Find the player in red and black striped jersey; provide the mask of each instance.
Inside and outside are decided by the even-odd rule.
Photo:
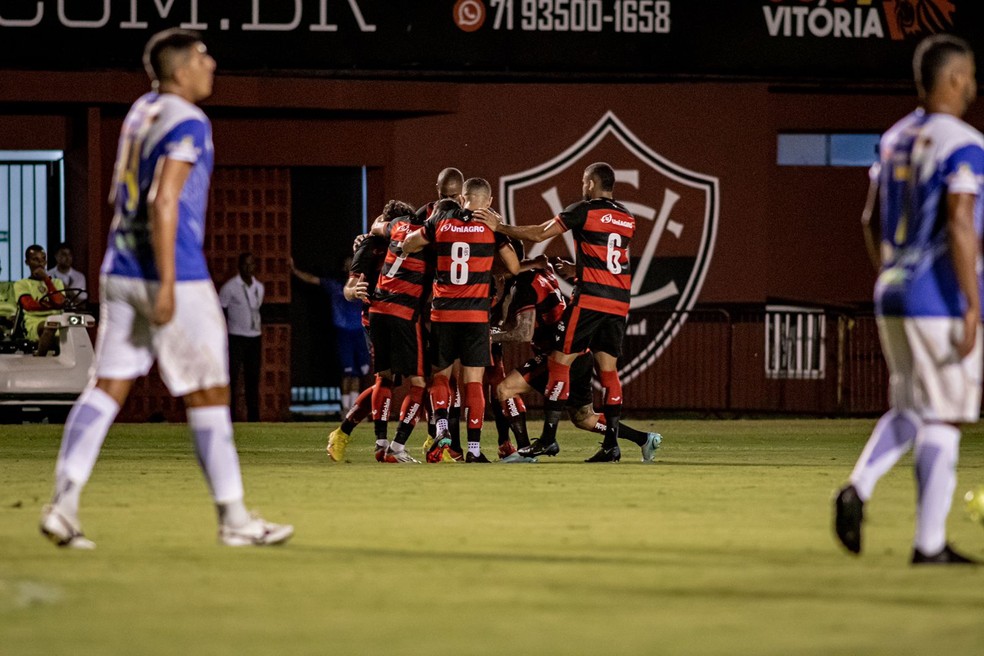
[[[372,295],[376,287],[380,271],[386,255],[388,243],[385,238],[371,235],[361,235],[355,240],[353,257],[348,280],[343,291],[346,299],[351,300],[359,299],[363,301],[362,323],[368,334],[369,309]],[[354,428],[372,412],[372,386],[361,392],[348,410],[340,426],[330,433],[327,451],[332,460],[339,461],[344,457],[345,447]],[[385,206],[377,222],[389,220],[412,212],[413,208],[405,202],[390,199]],[[382,429],[385,438],[385,417],[375,416],[376,422],[382,420]],[[382,452],[378,450],[377,444],[377,459],[381,458]],[[378,422],[376,428],[377,433],[381,430]]]
[[[557,427],[570,392],[570,367],[579,354],[589,349],[593,352],[605,395],[604,412],[609,422],[601,448],[588,462],[606,462],[620,460],[620,453],[617,442],[622,393],[617,371],[617,359],[621,353],[630,302],[630,272],[629,243],[635,231],[635,220],[625,207],[613,199],[615,170],[605,162],[587,166],[582,178],[583,201],[573,204],[544,224],[522,227],[505,225],[498,214],[490,210],[476,212],[476,219],[509,236],[540,243],[572,230],[577,250],[577,288],[557,331],[553,351],[548,362],[549,374],[545,397],[545,421],[542,435],[526,452],[532,456],[557,453],[556,436]]]
[[[484,370],[490,361],[489,318],[491,272],[494,258],[497,254],[511,273],[519,272],[519,263],[511,244],[483,223],[473,220],[471,213],[491,205],[491,186],[484,179],[472,178],[463,183],[461,205],[449,200],[441,201],[420,230],[408,236],[403,245],[403,252],[416,253],[430,243],[437,255],[431,316],[432,371],[431,402],[437,418],[438,432],[435,450],[427,455],[429,461],[439,458],[450,444],[448,421],[450,390],[448,378],[455,360],[460,360],[464,393],[464,412],[467,418],[468,451],[465,462],[489,462],[480,451],[480,439],[485,407],[482,385]]]
[[[373,231],[389,239],[388,248],[370,308],[370,333],[375,355],[374,365],[377,376],[373,394],[373,409],[388,415],[388,403],[391,398],[394,376],[408,377],[410,387],[401,410],[399,427],[393,442],[385,445],[384,461],[394,463],[410,463],[417,462],[405,451],[405,445],[411,434],[421,410],[425,384],[425,338],[422,317],[422,311],[430,293],[434,267],[433,256],[428,252],[404,253],[402,247],[407,235],[420,228],[423,222],[413,213],[373,227]],[[377,449],[386,442],[385,423],[381,435],[377,430]]]
[[[505,377],[496,390],[497,397],[516,435],[526,433],[525,415],[513,400],[530,391],[546,389],[549,355],[552,349],[553,336],[566,308],[566,302],[560,292],[553,265],[546,263],[539,263],[546,268],[517,276],[511,283],[511,300],[504,332],[497,334],[493,331],[493,341],[520,341],[524,338],[530,340],[533,357]],[[604,435],[607,429],[607,417],[594,411],[592,386],[593,360],[591,353],[583,353],[572,363],[570,393],[566,403],[566,409],[572,423],[579,428]],[[651,462],[662,438],[658,433],[646,433],[620,422],[619,438],[629,441],[641,447],[643,462]],[[504,458],[504,462],[530,462],[530,457],[523,452]],[[560,450],[555,451],[538,455],[554,455]]]

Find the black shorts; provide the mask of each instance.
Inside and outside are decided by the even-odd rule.
[[[579,353],[588,350],[605,353],[617,358],[622,355],[622,345],[627,324],[627,317],[585,309],[573,304],[568,305],[555,333],[554,350],[560,351],[566,354]]]
[[[373,346],[375,372],[390,371],[395,375],[414,376],[427,376],[425,356],[425,337],[420,320],[411,320],[380,313],[370,313],[370,335]]]
[[[462,366],[477,367],[487,367],[491,364],[489,323],[439,322],[432,322],[430,339],[431,345],[431,358],[434,369],[442,370],[452,365],[459,358]]]
[[[571,363],[570,378],[570,391],[566,406],[577,408],[593,403],[592,377],[593,371],[593,356],[589,353],[581,355]],[[543,395],[548,383],[548,355],[537,355],[519,367],[518,371],[531,387],[536,391]]]

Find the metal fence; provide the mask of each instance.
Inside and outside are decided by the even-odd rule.
[[[685,313],[645,310],[632,313],[621,361],[626,411],[669,411],[711,414],[796,413],[825,415],[869,415],[883,412],[887,406],[887,375],[878,340],[873,314],[785,307],[773,308],[692,310]],[[514,349],[507,357],[507,364],[520,360],[524,354]],[[666,340],[665,326],[675,326],[672,339]],[[530,397],[530,404],[539,405],[539,397]]]

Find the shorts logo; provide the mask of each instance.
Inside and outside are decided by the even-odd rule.
[[[540,224],[581,197],[580,176],[587,164],[604,160],[616,168],[615,198],[634,216],[636,231],[631,244],[632,277],[629,333],[646,335],[646,343],[638,353],[627,351],[619,375],[624,384],[634,379],[657,359],[677,334],[697,300],[712,259],[717,233],[720,201],[718,179],[671,162],[644,143],[610,110],[568,149],[544,163],[521,172],[504,176],[499,181],[499,195],[505,220],[512,225]],[[575,253],[573,236],[569,230],[561,237],[534,245],[526,255],[531,259],[545,252],[574,259]],[[561,290],[569,297],[572,287],[560,280]],[[606,223],[621,221],[610,214],[599,219]]]

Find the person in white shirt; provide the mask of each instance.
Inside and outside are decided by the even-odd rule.
[[[261,361],[261,321],[260,308],[263,302],[265,289],[263,284],[255,278],[256,263],[252,253],[240,253],[238,264],[239,274],[225,283],[219,293],[220,303],[226,315],[229,337],[230,386],[232,393],[230,397],[230,409],[235,417],[236,391],[241,367],[244,374],[247,421],[254,422],[259,421],[259,388]]]
[[[46,271],[50,277],[60,279],[66,288],[87,290],[87,285],[86,276],[79,271],[73,268],[73,253],[71,247],[66,243],[62,243],[57,246],[55,253],[55,258],[56,266]],[[85,299],[86,295],[81,297]]]

